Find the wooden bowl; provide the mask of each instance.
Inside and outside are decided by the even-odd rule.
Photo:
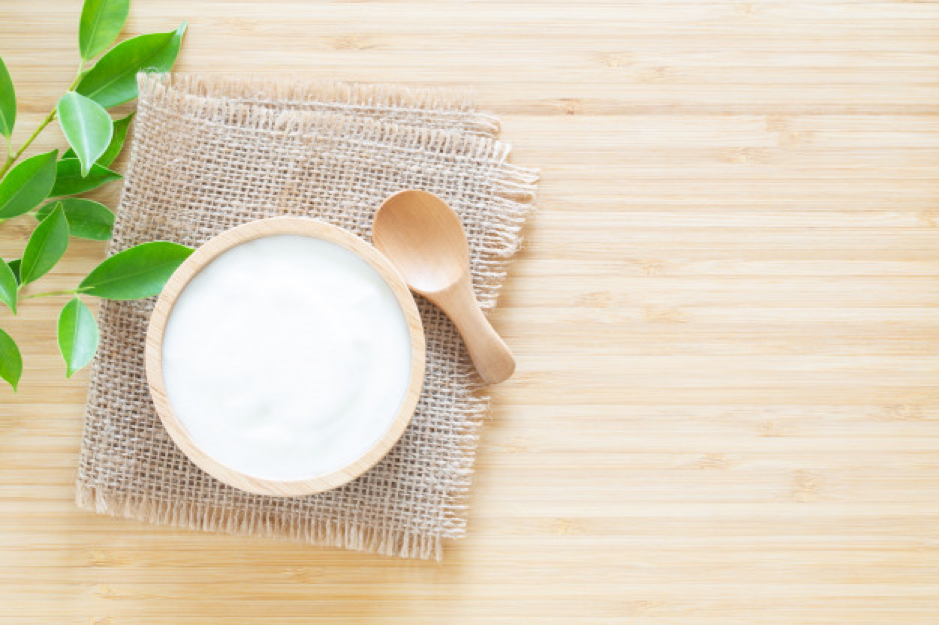
[[[379,461],[399,439],[410,422],[422,388],[425,363],[425,343],[421,320],[414,300],[404,281],[388,260],[373,247],[348,231],[312,219],[285,217],[255,221],[226,231],[203,244],[179,267],[166,284],[153,310],[146,339],[145,363],[149,388],[158,414],[164,426],[177,445],[195,464],[220,481],[245,491],[272,496],[303,496],[335,488],[358,477]],[[162,347],[167,323],[178,297],[199,272],[221,254],[239,245],[256,239],[276,235],[299,235],[325,240],[352,252],[369,264],[386,282],[400,306],[407,324],[410,337],[411,357],[410,377],[403,402],[390,427],[364,455],[338,470],[306,479],[283,481],[262,478],[244,473],[221,463],[203,451],[195,442],[172,408],[164,381]]]

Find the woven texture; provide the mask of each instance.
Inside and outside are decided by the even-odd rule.
[[[286,215],[312,217],[347,229],[368,240],[375,210],[386,196],[405,188],[426,189],[444,198],[460,215],[469,238],[474,286],[485,309],[493,307],[508,264],[519,247],[519,231],[531,210],[536,173],[507,164],[508,146],[493,139],[499,125],[493,117],[478,113],[458,94],[339,84],[296,86],[244,80],[142,74],[132,151],[110,254],[149,240],[170,240],[195,247],[226,229],[256,219]],[[154,299],[135,302],[103,302],[100,313],[101,343],[92,371],[78,479],[78,505],[99,512],[199,529],[287,537],[307,542],[408,557],[441,559],[441,540],[465,534],[465,496],[470,483],[479,425],[488,403],[461,340],[446,317],[426,301],[418,298],[428,348],[424,389],[411,425],[393,450],[369,472],[339,489],[304,498],[275,498],[246,493],[220,483],[191,463],[172,442],[155,413],[144,377],[144,338]]]

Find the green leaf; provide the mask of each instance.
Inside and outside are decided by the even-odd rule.
[[[8,382],[16,393],[22,373],[22,360],[20,352],[14,340],[4,331],[0,328],[0,378]]]
[[[0,134],[9,140],[12,134],[15,122],[16,112],[16,100],[14,87],[9,73],[1,57],[0,59]]]
[[[76,297],[66,304],[59,315],[57,331],[59,348],[67,367],[66,376],[70,378],[73,374],[91,361],[98,346],[99,338],[98,328],[94,317],[90,310]]]
[[[34,216],[41,222],[51,213],[55,206],[61,204],[67,219],[71,236],[94,240],[106,240],[110,239],[115,218],[114,214],[105,205],[92,200],[81,198],[64,198],[57,201],[48,203],[38,210]]]
[[[129,0],[85,0],[81,14],[79,30],[79,47],[82,60],[87,61],[93,58],[109,46],[116,38],[122,29],[127,18],[129,10]]]
[[[14,276],[16,280],[17,284],[20,284],[21,259],[16,259],[8,262],[7,263]]]
[[[98,158],[96,162],[101,165],[107,167],[117,158],[121,151],[131,122],[134,116],[133,112],[127,116],[114,121],[112,138],[105,152]],[[62,156],[63,159],[68,158],[77,158],[73,149],[69,148]]]
[[[81,173],[81,165],[78,158],[60,159],[55,165],[55,183],[51,191],[52,196],[74,195],[86,192],[105,184],[123,178],[120,174],[97,164],[93,165],[88,175],[83,177]]]
[[[77,92],[97,102],[106,109],[131,100],[137,97],[137,88],[136,75],[138,71],[166,72],[171,68],[177,56],[186,26],[184,22],[176,31],[138,36],[120,43],[105,54],[81,79],[76,89]]]
[[[17,216],[27,212],[41,203],[49,194],[52,189],[56,179],[56,160],[57,150],[33,156],[19,163],[9,171],[0,183],[0,218],[5,219]]]
[[[94,101],[70,90],[59,99],[56,108],[61,127],[68,141],[81,163],[81,176],[87,176],[91,167],[109,146],[113,132],[113,125],[110,117],[106,110]]]
[[[144,298],[159,294],[166,282],[177,268],[194,250],[172,242],[157,241],[141,244],[123,251],[107,259],[97,266],[79,285],[79,291],[93,296],[115,300],[130,300]]]
[[[57,205],[50,215],[35,228],[26,245],[23,255],[20,273],[22,286],[28,284],[38,279],[51,270],[64,254],[68,246],[69,230],[67,219],[61,205]]]
[[[7,263],[0,259],[0,301],[4,302],[11,310],[15,316],[16,313],[18,279]]]

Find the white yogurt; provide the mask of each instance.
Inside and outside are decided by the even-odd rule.
[[[410,336],[405,316],[390,287],[371,266],[355,254],[331,242],[304,236],[274,235],[241,244],[220,255],[195,276],[179,296],[166,324],[162,353],[164,381],[171,407],[196,444],[218,462],[248,475],[273,480],[307,479],[337,470],[360,458],[389,429],[403,402],[408,387],[411,364]]]

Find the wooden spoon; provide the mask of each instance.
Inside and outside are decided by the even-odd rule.
[[[487,383],[494,384],[505,380],[513,374],[515,367],[513,355],[485,317],[475,297],[470,272],[468,243],[458,215],[441,199],[430,193],[417,190],[405,190],[387,198],[377,212],[373,224],[373,241],[376,247],[388,257],[401,273],[410,288],[433,302],[449,316],[462,336],[478,372]]]

